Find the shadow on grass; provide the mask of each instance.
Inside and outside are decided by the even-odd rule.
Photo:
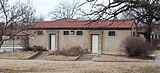
[[[134,59],[147,60],[155,60],[156,57],[152,56],[142,56],[130,57],[126,55],[122,55],[112,54],[101,54],[103,55],[107,55],[117,57],[123,57],[127,58]]]

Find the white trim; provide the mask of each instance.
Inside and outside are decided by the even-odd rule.
[[[51,50],[55,51],[56,49],[56,35],[51,34],[51,43],[50,41],[51,45]]]
[[[98,47],[99,41],[98,43],[99,37],[99,35],[92,35],[92,53],[98,53]]]

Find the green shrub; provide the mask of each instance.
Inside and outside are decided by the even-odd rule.
[[[154,39],[153,38],[152,43],[156,50],[160,50],[160,38],[156,38],[158,39]]]

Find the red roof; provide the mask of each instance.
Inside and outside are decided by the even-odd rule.
[[[29,28],[131,28],[133,23],[134,23],[134,20],[133,19],[127,20],[128,19],[118,20],[99,20],[95,21],[87,20],[79,20],[67,18],[62,18],[64,19],[61,19],[53,21],[40,21],[36,23],[32,26]]]
[[[139,33],[143,33],[146,32],[146,27],[142,26],[138,26],[137,29],[138,34]]]

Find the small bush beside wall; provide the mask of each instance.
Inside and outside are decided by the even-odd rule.
[[[152,41],[153,47],[154,45],[156,50],[160,50],[160,38],[156,38],[158,39],[153,39]]]
[[[21,50],[24,51],[32,51],[36,52],[41,51],[49,51],[47,49],[42,46],[36,46],[32,47],[27,47]]]
[[[124,42],[123,40],[123,44],[125,48],[124,52],[129,56],[131,57],[140,56],[147,56],[153,53],[154,47],[150,44],[146,42],[146,41],[139,37],[135,37],[131,36],[129,38],[128,36],[125,40]]]
[[[88,51],[88,49],[83,49],[79,46],[75,46],[77,47],[72,47],[68,49],[58,50],[57,50],[50,54],[51,55],[58,55],[71,56],[77,56],[86,54],[90,53]]]

